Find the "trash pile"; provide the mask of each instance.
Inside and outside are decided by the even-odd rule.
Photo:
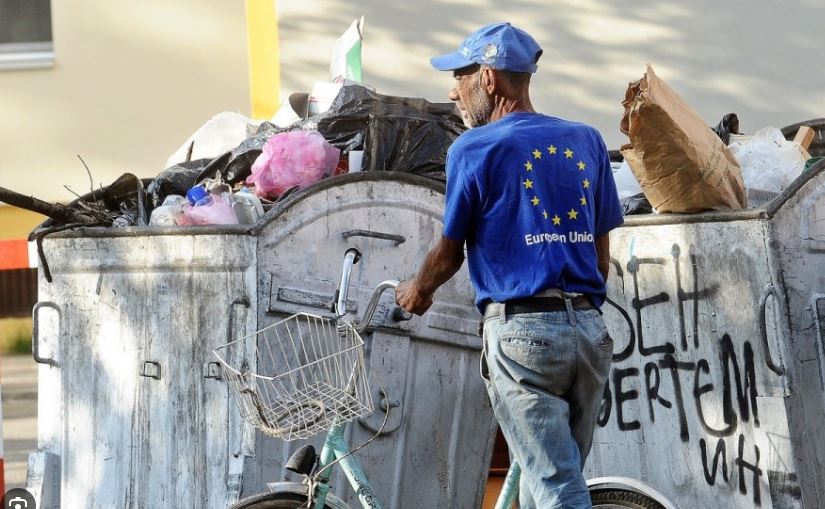
[[[356,20],[337,42],[328,82],[317,82],[308,93],[292,93],[270,121],[256,121],[236,113],[218,113],[195,132],[167,161],[166,168],[147,180],[126,173],[109,186],[92,191],[66,206],[50,204],[0,188],[0,201],[50,216],[32,236],[83,226],[174,226],[255,224],[275,202],[320,180],[358,171],[383,171],[407,173],[444,182],[447,149],[466,128],[453,103],[432,103],[422,99],[383,95],[360,83],[360,48],[364,18]],[[779,129],[768,127],[749,135],[741,133],[737,114],[729,113],[710,129],[696,112],[648,66],[643,78],[627,85],[620,128],[630,142],[611,154],[614,177],[626,214],[688,213],[762,206],[787,188],[805,169],[825,154],[822,137],[825,118]]]
[[[330,82],[317,82],[310,93],[293,93],[270,121],[256,121],[236,113],[225,112],[215,115],[191,136],[168,160],[165,168],[153,178],[143,179],[126,173],[109,186],[96,189],[65,206],[47,203],[0,187],[0,201],[49,216],[32,236],[84,226],[126,227],[254,224],[277,201],[324,178],[360,171],[402,172],[440,181],[446,181],[444,167],[448,147],[466,128],[453,103],[432,103],[422,99],[382,95],[361,83],[360,52],[363,22],[361,18],[354,21],[336,44],[330,69]]]
[[[619,128],[631,141],[621,148],[621,161],[613,161],[614,177],[626,215],[652,213],[693,213],[711,210],[733,210],[762,206],[785,190],[805,169],[822,158],[810,156],[807,151],[816,134],[821,140],[822,134],[805,125],[797,125],[792,142],[778,128],[766,127],[749,136],[740,133],[738,116],[734,113],[726,114],[717,126],[709,129],[699,115],[670,87],[656,75],[649,64],[645,75],[638,81],[629,84],[623,102],[624,112]]]
[[[338,91],[328,110],[279,126],[272,122],[259,123],[227,113],[218,114],[197,131],[187,143],[191,150],[178,150],[170,159],[169,166],[147,185],[148,208],[153,210],[149,224],[159,225],[248,224],[256,222],[264,210],[296,189],[303,188],[327,177],[362,171],[386,171],[407,173],[441,181],[445,180],[444,166],[448,147],[466,129],[451,103],[433,103],[420,99],[381,95],[361,85],[349,83],[337,86]],[[312,95],[299,94],[283,106],[290,109],[290,116],[280,112],[275,116],[284,119],[297,114],[295,109],[308,111]],[[237,139],[237,133],[251,127],[255,131],[235,146],[228,146]],[[210,148],[195,153],[202,140]],[[191,154],[206,156],[191,161]],[[174,161],[185,153],[184,161]]]

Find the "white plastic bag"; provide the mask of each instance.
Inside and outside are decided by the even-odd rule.
[[[804,169],[805,159],[794,142],[786,140],[779,129],[772,127],[767,127],[756,132],[749,140],[732,142],[728,147],[741,166],[743,174],[743,178],[746,188],[777,193],[781,192],[799,176]]]
[[[620,163],[611,163],[614,179],[617,189],[619,198],[623,199],[642,193],[641,187],[627,162],[624,161]]]
[[[214,116],[189,137],[168,159],[165,167],[168,168],[185,160],[190,144],[194,141],[193,151],[191,157],[191,161],[203,158],[214,158],[236,147],[250,136],[260,123],[241,114],[230,112],[223,112]]]

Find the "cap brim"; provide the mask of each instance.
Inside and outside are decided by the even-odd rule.
[[[439,56],[431,58],[430,61],[431,65],[436,69],[440,71],[450,71],[459,69],[470,66],[476,63],[463,57],[457,51],[449,54]]]

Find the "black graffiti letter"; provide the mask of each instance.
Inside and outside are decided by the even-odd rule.
[[[623,350],[619,352],[615,352],[612,357],[612,361],[615,363],[625,360],[631,356],[635,348],[635,332],[633,324],[629,315],[625,309],[608,297],[605,302],[607,305],[611,306],[618,311],[626,323],[629,337],[627,344]],[[616,331],[611,329],[611,335],[615,341],[619,336]]]
[[[729,425],[736,425],[736,418],[732,403],[732,391],[730,375],[732,364],[736,390],[736,394],[741,418],[744,422],[748,422],[750,417],[750,408],[752,408],[754,416],[754,426],[759,427],[758,410],[756,406],[756,383],[753,359],[753,350],[749,342],[745,340],[744,347],[745,375],[743,384],[738,362],[730,336],[726,333],[721,340],[721,351],[720,355],[723,368],[723,412],[724,422]]]
[[[689,442],[689,433],[682,394],[680,377],[678,371],[681,370],[693,371],[695,367],[695,363],[691,362],[684,362],[678,361],[671,355],[665,355],[659,362],[659,367],[667,369],[670,371],[674,388],[675,400],[678,412],[680,425],[680,437],[683,442]]]
[[[655,417],[653,407],[653,400],[658,400],[663,407],[667,408],[671,408],[672,406],[671,402],[659,395],[660,381],[661,383],[659,367],[653,362],[647,362],[644,368],[645,384],[649,410],[649,414],[651,422],[655,422]],[[655,374],[655,375],[652,385],[651,382],[651,375]]]
[[[669,342],[653,347],[644,347],[643,326],[641,311],[644,307],[669,301],[668,293],[662,292],[653,296],[642,299],[640,297],[638,275],[639,269],[642,264],[649,264],[664,265],[664,260],[656,258],[639,258],[632,256],[627,264],[627,269],[632,275],[634,290],[634,297],[632,300],[632,306],[635,310],[637,331],[636,337],[638,342],[639,353],[643,356],[647,356],[653,354],[671,354],[675,352],[675,348],[673,344]]]
[[[710,382],[700,386],[700,373],[704,371],[705,375],[710,373],[709,365],[706,359],[701,359],[697,362],[694,377],[694,389],[693,394],[698,416],[704,430],[709,434],[713,436],[720,437],[731,435],[735,430],[735,424],[730,424],[722,430],[717,430],[711,427],[706,421],[702,407],[701,400],[701,396],[706,393],[710,392],[714,389],[714,385]]]
[[[754,445],[755,453],[755,464],[750,464],[743,459],[745,437],[740,433],[738,447],[738,456],[734,462],[738,467],[738,480],[739,490],[741,494],[747,494],[747,490],[745,486],[744,471],[746,469],[751,471],[753,475],[754,504],[758,506],[761,504],[759,481],[763,472],[759,467],[760,452],[758,446]]]
[[[677,288],[677,306],[680,328],[682,350],[686,351],[688,347],[687,340],[687,330],[685,322],[684,303],[689,300],[693,300],[693,327],[692,334],[694,347],[698,348],[699,344],[698,311],[698,301],[713,295],[719,290],[719,285],[716,284],[709,288],[699,291],[698,287],[699,283],[697,255],[694,252],[694,245],[690,246],[689,250],[693,279],[693,292],[685,292],[682,286],[682,282],[680,264],[680,256],[681,250],[679,244],[673,244],[671,253],[674,259],[674,263]]]
[[[639,421],[635,420],[628,422],[624,422],[623,403],[627,401],[638,399],[638,391],[634,389],[627,391],[623,391],[622,384],[624,378],[632,376],[637,377],[640,371],[636,368],[630,368],[626,369],[617,369],[613,371],[613,380],[616,402],[617,423],[620,431],[627,431],[640,429],[641,425]]]
[[[729,482],[728,470],[727,466],[726,445],[725,440],[720,438],[717,443],[716,449],[713,457],[712,470],[708,471],[708,463],[706,443],[704,439],[699,440],[704,476],[707,483],[712,486],[715,484],[718,465],[721,456],[721,466],[722,476],[725,482]]]

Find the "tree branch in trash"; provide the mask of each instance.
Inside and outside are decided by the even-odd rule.
[[[79,223],[85,225],[94,225],[103,223],[107,224],[111,224],[111,218],[109,214],[94,210],[89,207],[85,210],[78,210],[62,205],[50,203],[31,196],[27,196],[0,186],[0,201],[16,207],[32,211],[49,217],[64,223]]]

